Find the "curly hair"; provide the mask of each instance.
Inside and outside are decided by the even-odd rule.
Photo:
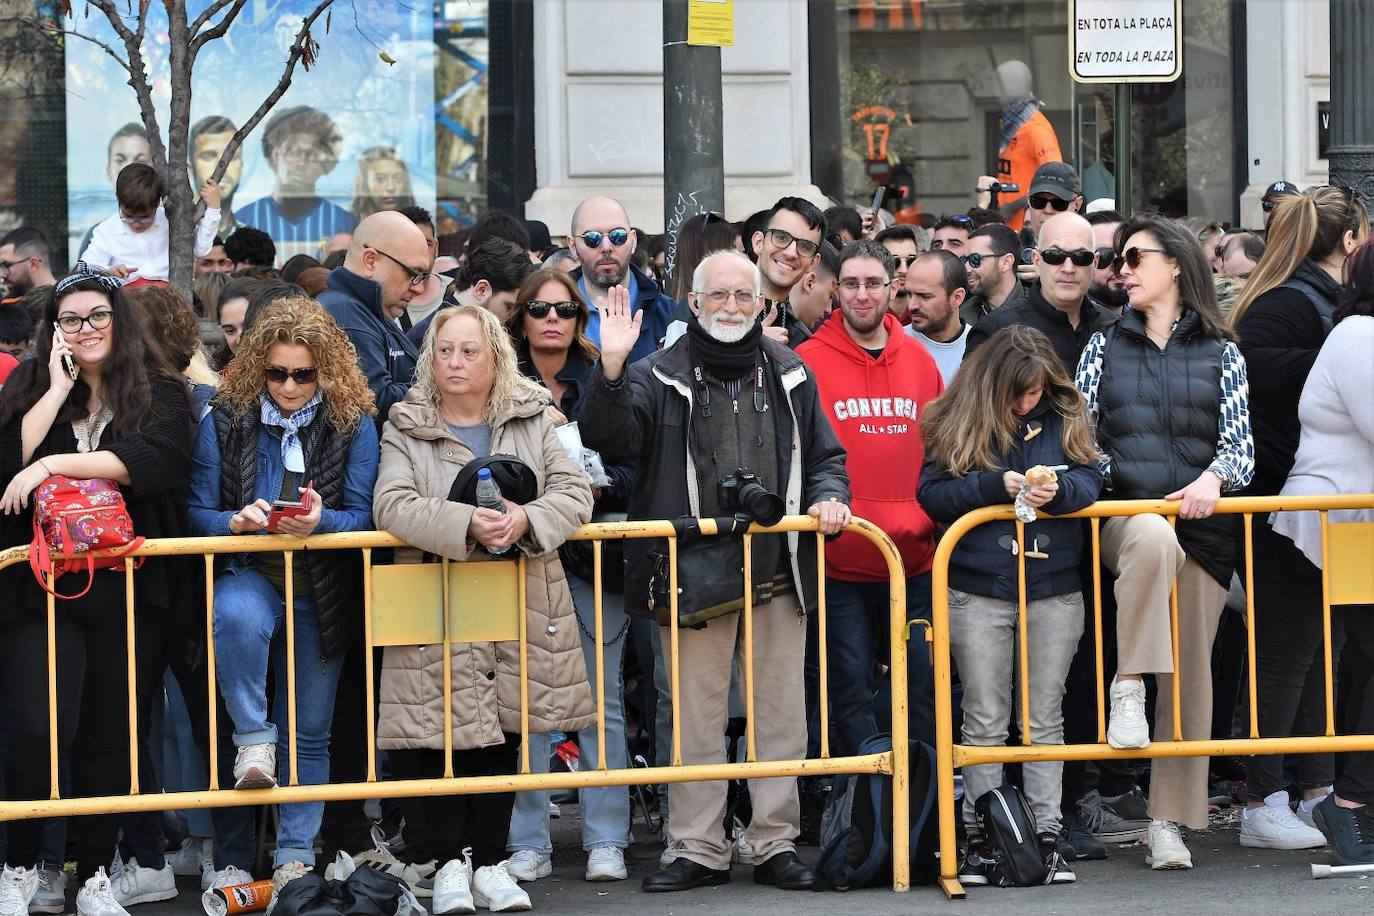
[[[426,335],[415,370],[414,388],[433,406],[440,407],[442,394],[435,380],[436,339],[443,326],[453,319],[466,316],[476,320],[488,342],[494,363],[492,387],[483,412],[484,421],[494,426],[521,400],[530,396],[547,404],[552,402],[546,389],[524,376],[519,370],[516,352],[509,336],[497,318],[486,309],[473,305],[461,305],[437,311]]]
[[[179,371],[185,372],[201,343],[198,323],[187,301],[175,287],[150,284],[125,290],[125,295],[131,304],[142,311],[146,327],[158,329],[156,333],[149,336],[149,346],[161,352],[171,366]]]
[[[320,389],[329,408],[329,421],[343,435],[349,435],[363,417],[376,415],[373,395],[358,364],[356,351],[350,339],[323,307],[304,295],[275,300],[261,310],[245,333],[235,357],[226,369],[223,382],[212,402],[239,417],[256,408],[265,389],[264,371],[269,350],[276,343],[299,344],[310,349],[315,359]]]

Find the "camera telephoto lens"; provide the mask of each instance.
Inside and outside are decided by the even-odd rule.
[[[785,514],[785,506],[781,497],[768,491],[765,487],[755,481],[751,481],[742,484],[739,490],[739,501],[742,509],[761,525],[771,526],[777,524]]]

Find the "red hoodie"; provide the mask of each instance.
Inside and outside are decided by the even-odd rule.
[[[899,321],[889,313],[884,320],[888,335],[886,347],[876,359],[856,343],[845,328],[842,313],[838,308],[797,351],[816,374],[821,404],[846,451],[853,514],[873,522],[890,536],[902,554],[907,578],[931,570],[934,549],[934,525],[916,499],[923,459],[923,447],[918,418],[927,403],[944,391],[938,367],[918,341],[905,334]],[[826,548],[826,575],[845,581],[874,582],[888,580],[886,565],[877,549],[859,534],[844,534]]]

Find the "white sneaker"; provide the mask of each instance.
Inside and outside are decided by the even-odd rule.
[[[505,861],[495,865],[479,867],[472,876],[472,894],[474,903],[493,912],[505,912],[531,909],[531,902],[528,895],[511,876],[507,870]]]
[[[146,903],[170,900],[177,896],[175,876],[170,866],[165,863],[162,869],[142,868],[134,857],[125,862],[124,867],[112,880],[113,894],[122,906],[126,907]]]
[[[1192,869],[1192,856],[1183,841],[1177,824],[1169,821],[1153,820],[1147,830],[1147,839],[1150,851],[1145,862],[1154,870],[1171,869]]]
[[[39,886],[39,871],[22,867],[12,868],[6,864],[0,874],[0,916],[26,916],[30,903]]]
[[[41,864],[33,871],[37,876],[37,887],[28,904],[28,913],[42,913],[61,914],[66,912],[66,899],[67,875],[61,868],[46,866]]]
[[[628,876],[623,849],[613,846],[598,846],[589,851],[585,877],[586,881],[605,881],[626,880]]]
[[[755,862],[754,849],[745,837],[744,828],[736,820],[735,837],[731,851],[733,863],[744,865],[753,865]]]
[[[663,833],[664,839],[664,849],[660,856],[659,861],[661,868],[666,868],[676,861],[680,854],[676,841],[672,834],[665,829]]]
[[[532,881],[549,876],[552,872],[551,853],[545,853],[530,849],[520,849],[511,854],[506,861],[508,873],[518,881]]]
[[[1320,831],[1315,822],[1314,815],[1316,804],[1323,800],[1325,796],[1321,798],[1315,799],[1310,809],[1306,809],[1301,801],[1297,804],[1293,814],[1303,823],[1312,828]]]
[[[203,882],[202,905],[206,913],[213,913],[216,909],[214,902],[213,891],[218,888],[225,888],[245,884],[252,883],[254,879],[247,871],[233,866],[228,866],[222,870],[209,872],[208,875],[203,875]]]
[[[1293,850],[1318,848],[1327,844],[1325,836],[1317,829],[1304,823],[1299,817],[1285,805],[1273,806],[1267,804],[1261,807],[1246,811],[1242,818],[1239,834],[1239,842],[1242,847]]]
[[[94,876],[87,880],[77,895],[76,902],[77,916],[130,916],[114,895],[110,879],[104,868],[99,868]]]
[[[276,765],[276,744],[263,743],[242,746],[238,748],[233,771],[236,789],[271,788],[278,786],[275,775]]]
[[[558,803],[550,801],[547,807],[548,816],[551,818],[556,819],[561,817],[561,809]]]
[[[472,871],[469,850],[465,850],[463,860],[450,860],[435,874],[432,907],[435,916],[444,916],[444,914],[471,914],[476,912],[471,889]]]
[[[1147,748],[1150,744],[1149,724],[1146,715],[1146,690],[1142,680],[1117,680],[1112,683],[1110,690],[1110,719],[1107,735],[1108,744],[1116,749]]]

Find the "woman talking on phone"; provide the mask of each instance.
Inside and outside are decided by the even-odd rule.
[[[313,534],[369,529],[379,453],[373,399],[348,337],[318,303],[303,296],[277,300],[263,308],[242,340],[197,437],[191,476],[190,525],[196,535],[287,534],[301,539]],[[214,642],[219,686],[234,727],[234,787],[271,788],[288,771],[285,605],[285,555],[270,552],[235,555],[218,571],[214,592]],[[329,782],[329,736],[342,656],[361,620],[361,561],[355,551],[320,551],[293,554],[293,584],[297,772],[301,785]],[[281,804],[274,864],[275,891],[314,866],[313,843],[324,813],[322,803]],[[220,869],[252,867],[251,846],[238,850],[215,849]],[[270,717],[266,689],[270,663],[277,685]]]

